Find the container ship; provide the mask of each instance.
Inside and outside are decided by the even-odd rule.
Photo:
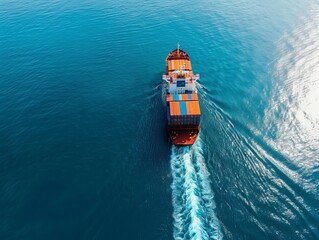
[[[179,44],[178,44],[176,49],[170,52],[166,58],[167,65],[166,66],[166,75],[163,75],[163,80],[167,81],[167,91],[166,96],[167,110],[168,132],[170,138],[173,144],[179,146],[185,146],[194,144],[199,133],[200,129],[200,109],[196,86],[196,82],[199,78],[199,74],[193,74],[190,58],[188,54],[185,51],[181,50]]]

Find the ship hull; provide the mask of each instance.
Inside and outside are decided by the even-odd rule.
[[[193,73],[190,59],[187,53],[179,49],[179,47],[169,53],[166,59],[167,64],[166,69],[166,75],[163,75],[163,79],[167,82],[167,94],[166,98],[167,106],[168,134],[173,144],[177,146],[188,146],[194,144],[200,131],[200,110],[195,82],[199,78],[199,74],[193,75]]]
[[[179,129],[169,128],[168,131],[170,138],[173,144],[177,146],[184,146],[193,145],[195,142],[199,133],[200,126],[197,127],[192,129]]]

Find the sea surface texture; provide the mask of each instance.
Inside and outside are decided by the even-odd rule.
[[[51,240],[77,239],[152,240],[182,240],[231,239],[240,240],[297,239],[312,240],[319,239],[319,0],[273,0],[204,0],[200,1],[136,0],[30,1],[0,0],[0,239]],[[166,130],[165,85],[160,78],[165,71],[165,58],[178,42],[191,58],[194,72],[201,75],[198,86],[201,110],[201,131],[195,146],[181,148],[171,146]]]

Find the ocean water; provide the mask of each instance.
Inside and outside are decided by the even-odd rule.
[[[0,5],[0,239],[159,239],[319,239],[319,2],[314,0],[304,1],[211,0],[195,1],[137,0],[31,1],[1,0]],[[166,132],[165,86],[160,77],[165,71],[165,57],[178,43],[191,57],[194,72],[201,74],[198,86],[202,115],[200,137],[193,147],[178,148],[171,145]]]

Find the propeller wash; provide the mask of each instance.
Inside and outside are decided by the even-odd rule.
[[[209,173],[206,167],[203,155],[202,139],[198,139],[194,145],[190,147],[179,147],[173,146],[171,153],[171,168],[173,180],[171,187],[172,189],[173,216],[174,222],[174,239],[178,240],[187,239],[193,240],[222,239],[223,235],[222,235],[219,223],[214,211],[215,207],[214,194],[210,186]]]

